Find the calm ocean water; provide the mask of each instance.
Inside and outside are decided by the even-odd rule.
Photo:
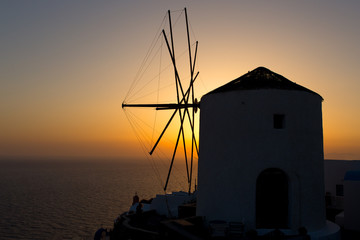
[[[128,210],[135,192],[137,192],[140,198],[148,199],[163,191],[159,179],[159,175],[163,180],[166,176],[167,167],[155,168],[161,172],[157,176],[151,164],[147,162],[101,161],[24,161],[0,161],[0,239],[92,239],[96,230],[101,227],[112,228],[114,219],[121,213]],[[173,191],[186,189],[186,180],[181,166],[176,166],[168,189]]]

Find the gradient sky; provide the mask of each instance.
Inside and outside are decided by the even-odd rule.
[[[0,1],[0,115],[0,158],[32,157],[38,158],[91,157],[99,158],[110,157],[123,158],[142,157],[136,139],[121,107],[122,102],[163,17],[168,9],[177,10],[187,7],[192,28],[199,42],[198,65],[204,88],[199,92],[203,94],[232,80],[259,66],[263,66],[289,79],[318,93],[324,98],[323,109],[324,145],[325,159],[360,159],[360,77],[360,1],[336,1],[332,0],[308,1],[145,1]]]

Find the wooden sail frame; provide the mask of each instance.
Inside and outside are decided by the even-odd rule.
[[[195,97],[194,88],[194,83],[198,76],[199,72],[195,73],[195,67],[197,55],[198,43],[197,40],[194,53],[194,57],[192,60],[192,54],[190,40],[189,28],[187,11],[184,7],[189,57],[190,75],[190,83],[186,91],[184,91],[177,68],[176,63],[174,44],[170,10],[168,10],[169,25],[170,31],[170,42],[166,35],[164,30],[162,30],[162,34],[165,40],[170,56],[174,70],[177,99],[177,103],[157,104],[150,103],[138,104],[133,104],[123,103],[122,108],[134,107],[153,108],[156,110],[174,110],[174,111],[157,140],[148,154],[152,155],[170,124],[177,113],[179,113],[180,123],[180,127],[172,156],[164,189],[166,191],[169,181],[175,157],[179,144],[180,138],[182,138],[188,185],[188,192],[191,193],[193,168],[194,155],[199,153],[198,145],[196,140],[194,123],[195,121],[195,114],[200,106],[200,104]],[[187,150],[186,146],[184,128],[183,126],[186,116],[190,124],[191,132],[191,147],[190,156],[187,155]],[[190,168],[189,165],[189,160],[190,162]]]

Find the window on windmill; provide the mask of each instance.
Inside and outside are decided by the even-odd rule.
[[[336,187],[336,196],[344,196],[344,185],[342,184],[337,184]]]
[[[283,129],[285,126],[285,115],[283,114],[274,114],[273,119],[273,125],[275,129]]]

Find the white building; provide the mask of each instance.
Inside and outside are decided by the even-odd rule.
[[[344,181],[345,200],[344,213],[344,225],[345,229],[360,231],[360,191],[359,193],[360,187],[360,171],[348,171],[345,176]]]
[[[324,165],[325,173],[325,192],[326,190],[328,208],[336,210],[340,212],[335,219],[336,223],[348,230],[360,231],[360,160],[326,160]]]
[[[328,228],[325,216],[323,139],[322,122],[322,97],[318,94],[291,81],[263,67],[260,67],[203,96],[201,100],[200,131],[200,146],[198,176],[197,215],[205,217],[206,221],[219,220],[243,222],[246,230],[253,229],[261,230],[277,228],[295,232],[301,227],[306,227],[308,231],[318,236],[324,228]]]
[[[341,202],[339,208],[343,208],[344,185],[344,178],[347,171],[360,170],[360,160],[325,160],[324,164],[325,182],[325,191],[328,195],[332,197],[332,201],[335,206],[337,202]]]

